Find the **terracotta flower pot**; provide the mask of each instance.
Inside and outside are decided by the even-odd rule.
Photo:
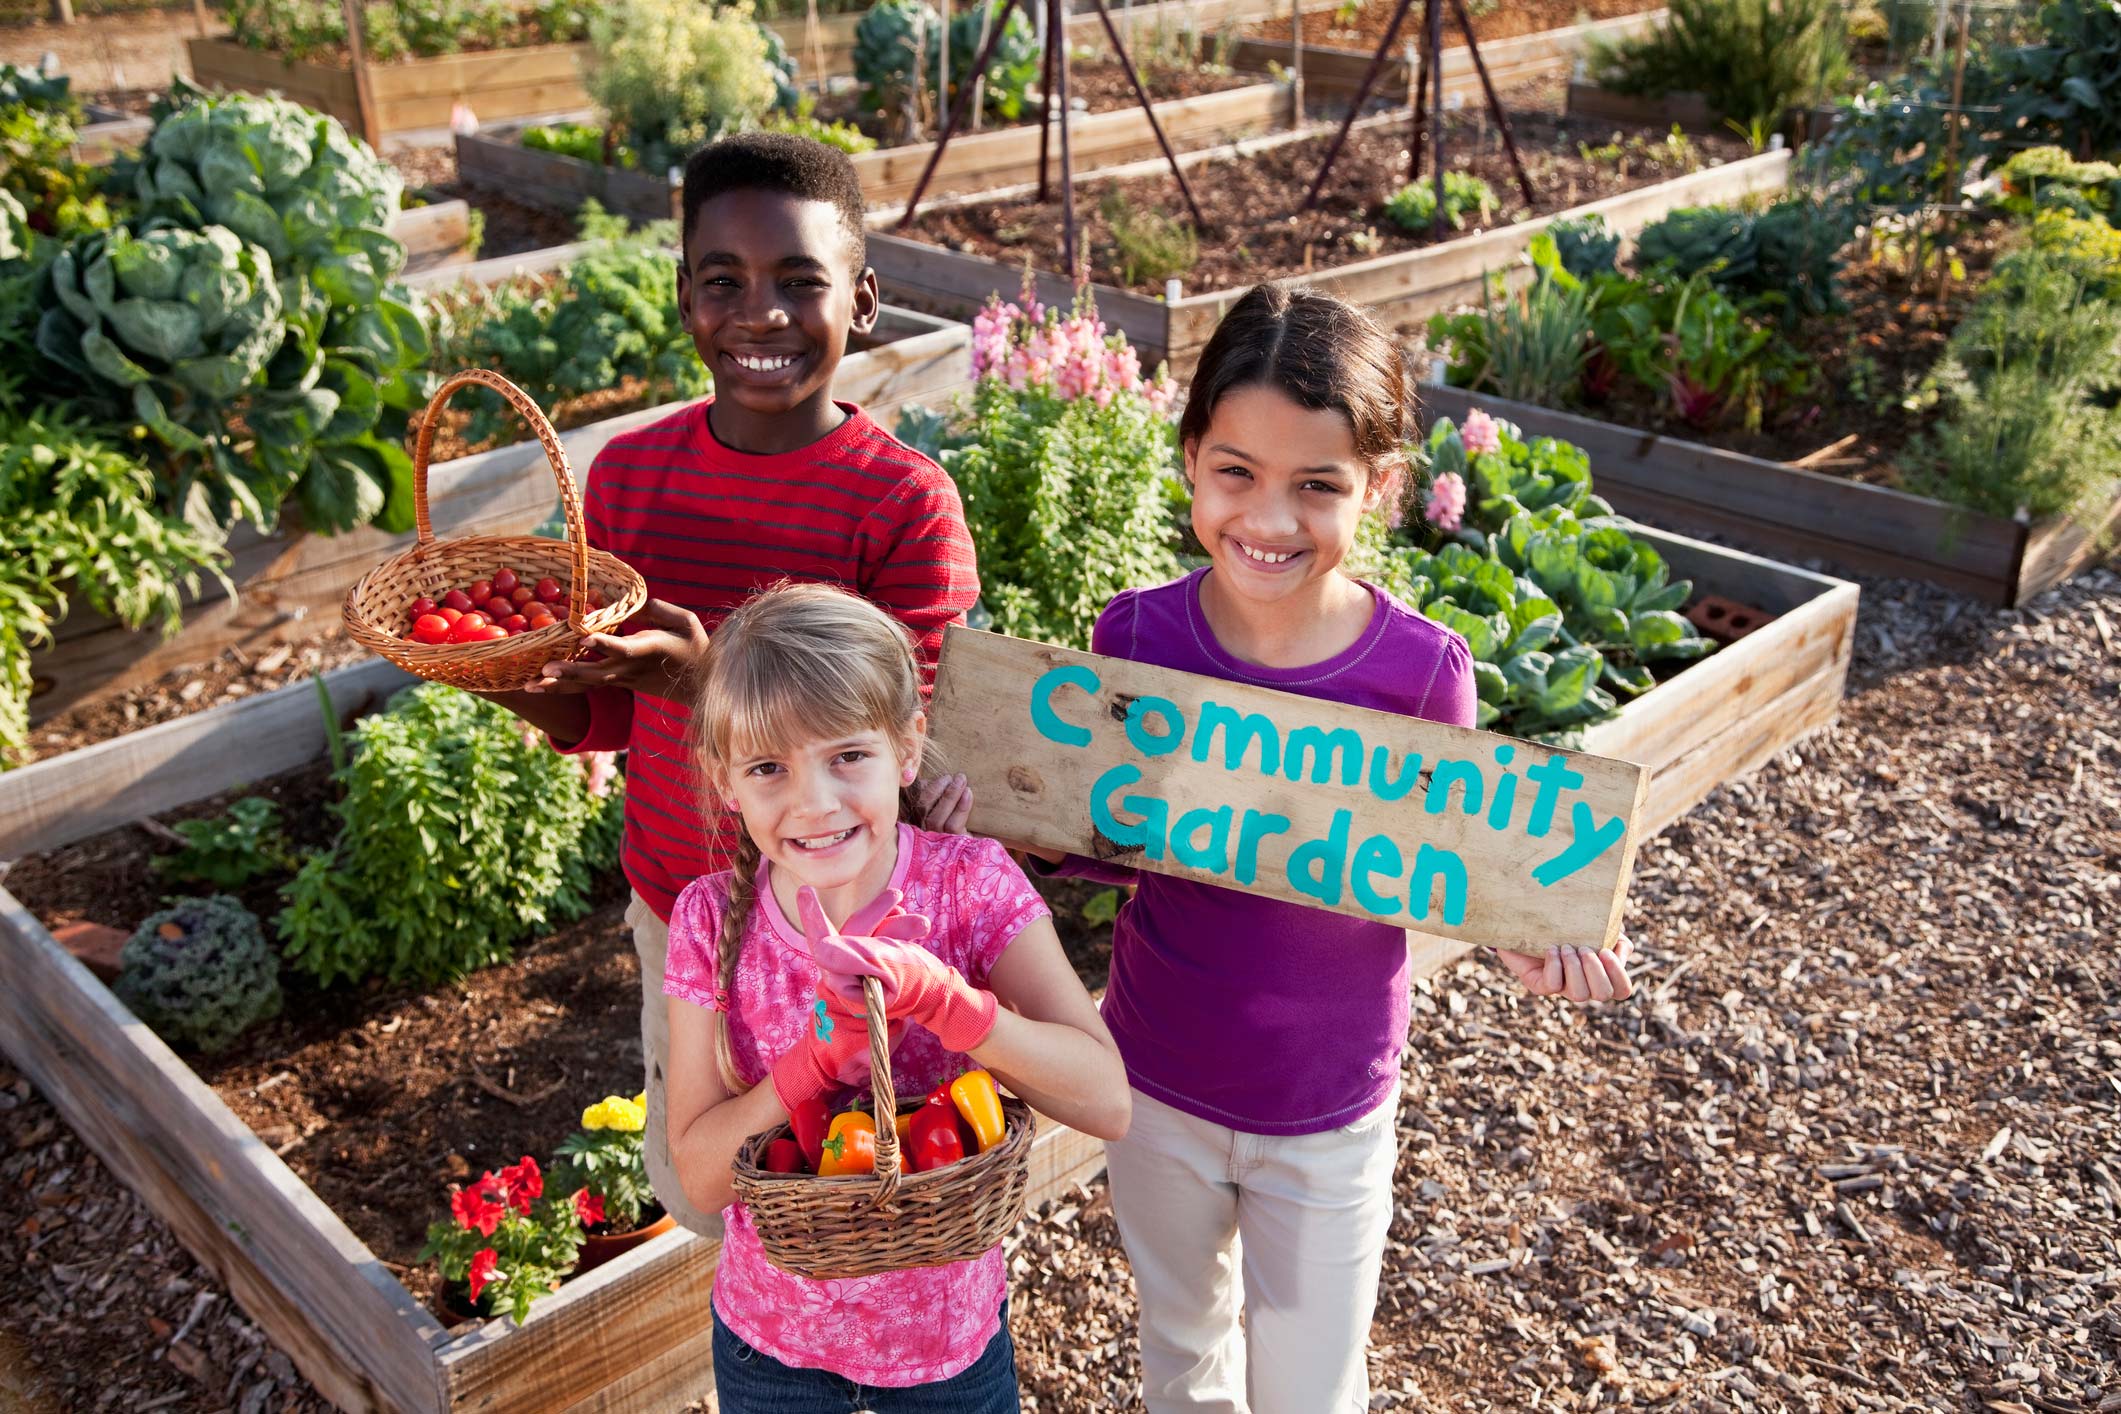
[[[642,1225],[624,1233],[592,1234],[584,1238],[573,1275],[579,1276],[674,1228],[675,1219],[656,1205],[644,1211]]]
[[[462,1325],[484,1319],[483,1313],[477,1310],[468,1294],[468,1288],[461,1283],[443,1282],[431,1304],[434,1313],[446,1329],[453,1329]]]

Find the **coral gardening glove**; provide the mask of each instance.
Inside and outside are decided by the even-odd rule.
[[[920,944],[930,930],[928,919],[899,910],[900,896],[892,889],[849,919],[844,932],[832,928],[813,892],[806,888],[797,894],[806,941],[821,969],[820,988],[835,993],[842,1004],[859,1004],[862,977],[876,977],[882,989],[886,1013],[893,1021],[910,1021],[928,1028],[948,1051],[963,1053],[975,1049],[991,1033],[999,1003],[992,992],[974,987],[958,970]]]
[[[870,1034],[865,1011],[848,1011],[822,981],[808,1017],[803,1037],[776,1060],[770,1072],[775,1093],[791,1114],[801,1105],[841,1086],[858,1085],[867,1078],[870,1068]]]

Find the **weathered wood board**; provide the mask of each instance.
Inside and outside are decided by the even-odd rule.
[[[577,43],[437,56],[369,66],[378,130],[383,135],[447,127],[455,104],[463,101],[484,122],[581,110],[590,102],[580,74],[589,46]],[[195,38],[186,42],[194,76],[201,86],[280,94],[339,120],[353,132],[360,132],[358,99],[352,68],[311,61],[287,61],[273,54],[250,50],[226,38]]]
[[[1539,746],[1490,733],[955,627],[946,636],[931,712],[938,744],[973,787],[972,830],[1019,845],[1083,855],[1484,945],[1542,942],[1602,946],[1617,932],[1650,773],[1630,763]]]
[[[1718,534],[1768,553],[1823,559],[1859,572],[1923,579],[1995,603],[2015,606],[2095,562],[2111,547],[2111,530],[2121,523],[2121,495],[2110,498],[2079,523],[2061,516],[2030,524],[1966,510],[1926,497],[1581,416],[1447,387],[1423,389],[1423,400],[1430,413],[1460,419],[1474,406],[1518,424],[1530,436],[1554,436],[1581,446],[1591,455],[1596,487],[1618,510],[1649,523],[1687,532]]]

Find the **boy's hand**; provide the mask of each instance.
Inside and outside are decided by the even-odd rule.
[[[1632,994],[1633,988],[1625,967],[1633,952],[1631,941],[1623,934],[1608,949],[1594,950],[1578,947],[1559,947],[1541,956],[1496,948],[1496,955],[1529,993],[1540,996],[1561,995],[1573,1002],[1624,1000]]]
[[[705,658],[711,639],[702,622],[691,611],[665,601],[649,599],[640,614],[653,626],[624,635],[592,634],[585,642],[602,655],[601,660],[548,663],[543,669],[543,678],[523,689],[528,692],[565,693],[610,686],[666,697],[681,697]]]
[[[964,775],[957,774],[939,778],[921,785],[917,794],[921,816],[920,827],[934,833],[966,834],[972,802],[972,791]]]

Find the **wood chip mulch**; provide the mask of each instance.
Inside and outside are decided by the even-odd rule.
[[[1488,966],[1471,962],[1420,987],[1402,1105],[1399,1202],[1372,1341],[1373,1409],[1459,1411],[1605,1408],[2086,1414],[2121,1412],[2121,977],[2113,956],[2121,880],[2121,576],[2104,570],[2008,612],[1900,581],[1866,584],[1851,693],[1838,724],[1710,800],[1642,851],[1629,926],[1646,950],[1635,1001],[1580,1010],[1524,999]],[[314,1409],[314,1397],[215,1284],[100,1166],[25,1080],[0,1071],[0,1385],[30,1409]],[[1012,1240],[1013,1322],[1028,1410],[1070,1411],[1136,1408],[1133,1288],[1101,1183],[1035,1214]]]

